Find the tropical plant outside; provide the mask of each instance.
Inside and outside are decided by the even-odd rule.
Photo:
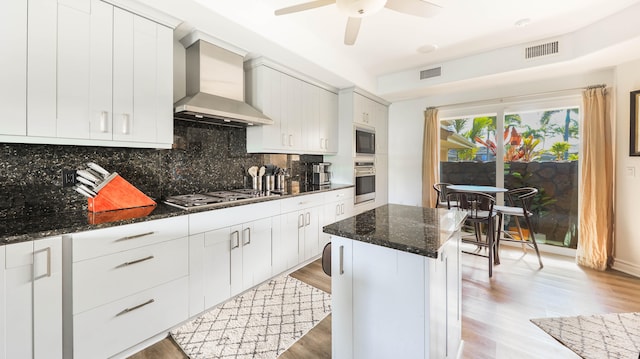
[[[539,191],[530,210],[534,213],[534,230],[538,239],[545,243],[573,248],[577,247],[577,166],[579,142],[578,113],[577,107],[533,112],[504,114],[502,140],[504,146],[499,152],[496,139],[496,116],[474,116],[443,121],[443,127],[469,140],[467,148],[452,148],[447,151],[448,156],[441,161],[475,161],[476,165],[472,164],[457,168],[455,173],[448,173],[449,178],[441,176],[442,180],[452,183],[479,184],[495,184],[496,173],[471,173],[475,171],[493,171],[490,162],[501,160],[504,164],[504,186],[508,188],[529,187],[537,187]],[[440,168],[454,168],[452,164]],[[466,176],[461,177],[463,171],[467,172]]]

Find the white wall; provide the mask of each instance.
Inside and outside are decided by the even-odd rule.
[[[512,87],[492,88],[470,92],[462,92],[395,103],[391,105],[389,119],[389,202],[410,205],[421,205],[421,163],[422,140],[424,124],[423,113],[426,107],[446,105],[464,102],[507,97],[511,94],[516,95],[532,94],[604,83],[613,88],[614,92],[616,147],[615,156],[616,176],[615,235],[616,233],[615,262],[613,268],[640,277],[640,229],[637,225],[638,205],[640,201],[640,157],[629,157],[629,92],[640,89],[640,60],[619,65],[616,69],[609,69],[598,72],[534,83],[527,83]],[[628,170],[635,171],[635,176],[628,176]]]
[[[616,122],[616,150],[615,161],[616,169],[615,173],[616,177],[615,233],[616,243],[614,256],[615,260],[613,268],[640,277],[640,234],[637,217],[640,212],[637,207],[640,201],[640,157],[629,157],[629,150],[630,100],[629,92],[640,89],[640,60],[619,65],[616,71],[616,79],[617,83],[615,104]],[[631,176],[627,173],[630,169],[635,172],[635,176]]]
[[[423,112],[427,106],[426,98],[417,100],[401,102],[392,104],[389,109],[389,129],[388,137],[389,155],[388,168],[389,172],[388,193],[390,203],[418,206],[422,201],[421,183],[422,179],[422,158],[421,154],[423,142],[424,118]]]

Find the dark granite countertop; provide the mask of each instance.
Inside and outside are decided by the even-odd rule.
[[[154,207],[142,207],[118,211],[95,213],[84,211],[57,213],[49,216],[43,216],[24,218],[8,218],[0,220],[0,245],[34,240],[54,236],[104,228],[177,216],[186,215],[199,212],[216,210],[231,207],[287,198],[295,196],[317,193],[353,187],[353,185],[345,185],[335,184],[325,188],[302,187],[294,193],[276,196],[261,197],[245,201],[226,202],[214,207],[188,210],[183,210],[160,202]]]
[[[384,205],[338,222],[323,227],[324,232],[333,235],[429,257],[436,258],[439,249],[463,223],[466,214],[455,210],[426,208],[392,204]]]

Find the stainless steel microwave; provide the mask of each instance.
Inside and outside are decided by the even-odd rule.
[[[375,155],[375,150],[376,146],[375,139],[375,129],[366,127],[355,126],[354,130],[355,156],[370,156]]]

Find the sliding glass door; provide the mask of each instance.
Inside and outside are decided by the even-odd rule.
[[[577,228],[578,208],[578,160],[580,153],[580,101],[577,96],[549,101],[490,105],[483,108],[462,108],[441,111],[441,156],[440,177],[443,183],[489,185],[508,188],[535,187],[539,192],[533,203],[533,224],[538,242],[576,249],[578,238]],[[503,201],[500,195],[497,201]]]

